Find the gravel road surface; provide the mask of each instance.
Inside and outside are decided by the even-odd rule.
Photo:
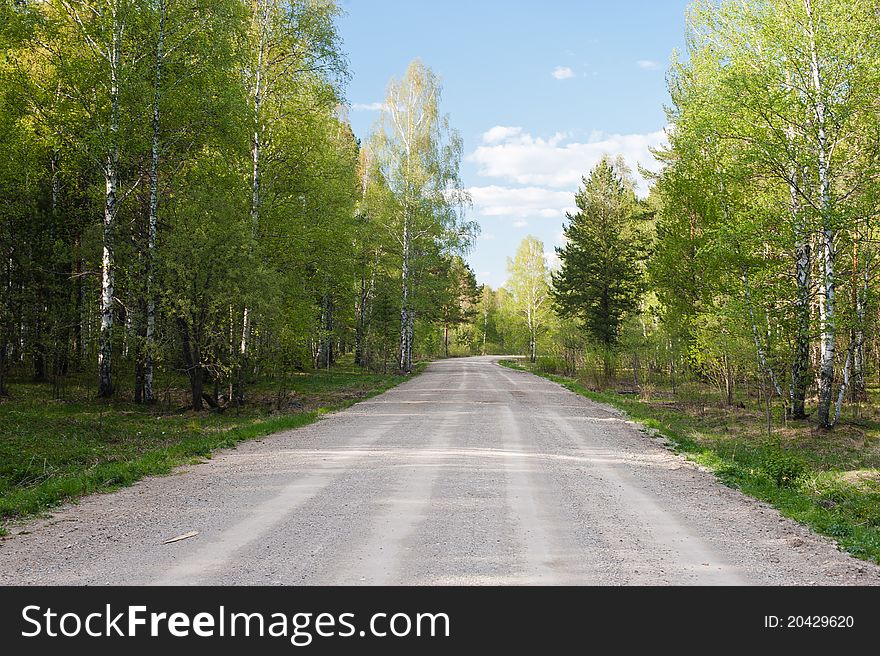
[[[722,485],[712,476],[671,453],[612,409],[592,402],[540,377],[500,367],[494,357],[441,360],[399,387],[307,426],[221,452],[210,461],[109,494],[91,496],[48,517],[16,524],[0,545],[0,584],[477,584],[770,584],[879,584],[880,568],[840,553],[834,543],[779,515],[775,510]],[[197,536],[167,544],[162,541],[193,531]]]

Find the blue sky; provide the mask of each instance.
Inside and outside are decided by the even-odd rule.
[[[530,2],[511,0],[342,0],[346,14],[339,23],[352,74],[347,93],[354,132],[364,140],[371,130],[390,77],[401,77],[411,59],[419,57],[441,77],[443,85],[442,109],[462,135],[466,149],[461,174],[474,199],[472,215],[482,226],[482,235],[468,258],[480,281],[498,288],[507,278],[506,263],[523,237],[532,234],[542,239],[552,265],[554,246],[561,245],[564,212],[572,207],[580,179],[603,153],[623,155],[634,169],[636,162],[653,167],[648,148],[662,141],[666,102],[665,73],[673,49],[684,50],[684,15],[688,0],[549,0]]]

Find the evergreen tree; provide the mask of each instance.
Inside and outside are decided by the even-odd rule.
[[[644,286],[643,262],[645,254],[644,239],[639,227],[639,218],[642,212],[631,183],[626,180],[626,173],[604,158],[583,181],[583,186],[576,195],[577,214],[568,214],[569,223],[564,229],[566,245],[556,249],[562,264],[561,269],[553,274],[553,298],[563,316],[579,320],[593,340],[609,351],[618,345],[624,318],[637,308]]]

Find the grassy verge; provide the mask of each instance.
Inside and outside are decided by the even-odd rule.
[[[406,380],[404,376],[366,373],[353,366],[340,366],[330,370],[290,375],[284,382],[283,399],[276,386],[256,387],[251,391],[253,403],[221,413],[160,410],[121,401],[106,403],[88,399],[84,392],[77,401],[54,400],[51,386],[23,382],[11,385],[11,397],[0,404],[0,535],[4,534],[3,524],[10,520],[36,514],[86,494],[108,491],[131,484],[145,476],[169,474],[175,467],[209,458],[213,451],[276,432],[307,425],[326,412],[340,409],[382,392]],[[424,363],[416,367],[416,373],[423,371]]]
[[[708,412],[701,403],[699,409],[680,403],[644,400],[611,392],[592,392],[577,380],[538,371],[526,363],[502,361],[502,365],[540,375],[592,400],[616,407],[636,421],[666,437],[676,452],[713,471],[723,483],[774,506],[784,515],[802,523],[819,533],[833,538],[841,548],[858,557],[880,563],[880,443],[878,427],[870,422],[848,429],[843,427],[830,434],[814,432],[807,423],[791,424],[774,432],[773,440],[761,435],[763,420],[759,413],[727,408]]]

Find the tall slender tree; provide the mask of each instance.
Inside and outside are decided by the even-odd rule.
[[[462,148],[461,136],[449,126],[449,118],[440,112],[441,87],[437,76],[418,59],[409,65],[403,80],[392,80],[389,86],[378,129],[373,136],[371,146],[377,165],[395,200],[395,210],[386,223],[398,244],[400,261],[400,295],[399,368],[403,373],[412,371],[414,330],[416,315],[416,274],[419,269],[418,259],[439,251],[460,252],[468,247],[476,231],[476,225],[463,220],[461,210],[469,200],[460,180],[459,170]]]
[[[514,308],[525,323],[528,336],[528,354],[532,362],[537,361],[538,347],[538,338],[547,320],[550,297],[550,274],[546,261],[543,242],[530,234],[521,242],[513,259],[508,259],[508,271],[510,276],[507,284]]]
[[[553,297],[563,316],[578,319],[593,339],[607,350],[614,349],[618,344],[624,319],[638,308],[644,284],[645,243],[638,221],[642,213],[631,184],[626,182],[626,172],[618,170],[607,158],[600,161],[587,177],[575,197],[578,213],[568,215],[569,222],[564,229],[566,244],[557,250],[562,265],[559,271],[553,274]]]

